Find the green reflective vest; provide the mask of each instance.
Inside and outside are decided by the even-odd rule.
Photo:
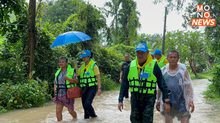
[[[159,67],[161,68],[167,64],[164,64],[164,63],[166,59],[166,57],[162,55],[160,59],[158,60],[157,61]]]
[[[146,94],[155,94],[157,78],[154,76],[153,72],[156,61],[154,60],[150,60],[145,66],[141,72],[140,70],[140,74],[139,76],[137,64],[137,59],[131,62],[128,75],[129,87],[130,92],[134,92]]]
[[[86,66],[84,62],[80,68],[79,67],[80,71],[80,87],[88,87],[95,86],[97,85],[97,81],[96,76],[94,72],[94,67],[96,64],[94,60],[90,59],[89,66],[87,66],[89,68],[86,68]]]
[[[66,76],[69,78],[73,78],[74,74],[74,68],[72,68],[69,64],[67,67],[67,71]],[[67,79],[65,83],[67,88],[71,88],[76,86],[76,84],[74,83],[70,83]],[[56,71],[55,76],[55,80],[57,78],[61,71],[61,68],[60,68]],[[58,84],[58,83],[57,82],[57,84]]]

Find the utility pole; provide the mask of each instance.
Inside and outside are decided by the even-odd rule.
[[[164,54],[165,50],[165,40],[166,30],[166,26],[167,12],[167,7],[165,7],[165,13],[164,18],[164,22],[163,35],[162,48],[162,54]]]

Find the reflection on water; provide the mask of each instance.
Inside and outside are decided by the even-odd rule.
[[[73,120],[67,110],[68,109],[64,109],[63,114],[63,121],[59,123],[62,123],[98,123],[129,123],[130,107],[130,100],[126,99],[125,99],[124,103],[125,103],[124,109],[121,113],[117,108],[118,98],[118,91],[111,91],[109,92],[105,92],[100,96],[96,96],[95,100],[94,101],[94,105],[98,118],[84,120],[83,117],[83,110],[81,104],[81,100],[79,99],[78,98],[75,102],[75,108],[77,112],[78,116],[78,120]],[[0,123],[52,123],[56,122],[55,111],[55,105],[52,103],[48,103],[45,107],[35,108],[23,110],[18,110],[6,113],[0,115]],[[220,113],[220,106],[214,106],[207,103],[204,99],[202,93],[207,87],[208,81],[204,79],[202,80],[195,80],[193,81],[193,85],[195,96],[195,111],[192,115],[191,119],[191,123],[220,123],[220,118],[218,117]],[[155,109],[154,119],[154,123],[163,123],[163,118]],[[174,123],[177,122],[174,119]]]

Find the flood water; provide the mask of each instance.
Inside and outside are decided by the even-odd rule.
[[[124,103],[124,109],[121,113],[117,108],[118,99],[118,95],[119,91],[108,91],[110,92],[105,92],[100,96],[96,96],[94,100],[94,107],[98,117],[93,119],[83,119],[84,113],[83,115],[83,110],[81,104],[81,100],[77,99],[75,103],[75,109],[78,115],[78,119],[76,120],[72,120],[72,119],[66,108],[64,108],[63,115],[63,121],[60,123],[129,123],[130,109],[130,100],[125,98]],[[202,93],[205,91],[209,82],[205,79],[201,79],[199,80],[193,80],[193,85],[195,100],[194,99],[195,107],[195,111],[192,115],[190,121],[192,123],[220,123],[220,105],[216,105],[208,103],[204,98]],[[49,103],[45,106],[38,108],[34,108],[23,110],[19,110],[13,111],[6,113],[1,114],[0,117],[0,123],[55,123],[56,121],[55,110],[55,104],[51,102],[52,103]],[[154,118],[154,123],[163,123],[163,118],[155,109]],[[174,119],[174,123],[178,122]]]

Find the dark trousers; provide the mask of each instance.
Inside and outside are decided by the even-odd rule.
[[[97,86],[93,86],[91,87],[83,87],[82,90],[82,95],[81,100],[82,98],[82,103],[84,110],[84,117],[85,119],[91,117],[96,117],[96,114],[92,105],[92,103],[97,91]]]
[[[132,93],[131,96],[131,110],[130,121],[133,123],[153,123],[153,116],[155,99],[155,95],[140,94],[136,93]]]

